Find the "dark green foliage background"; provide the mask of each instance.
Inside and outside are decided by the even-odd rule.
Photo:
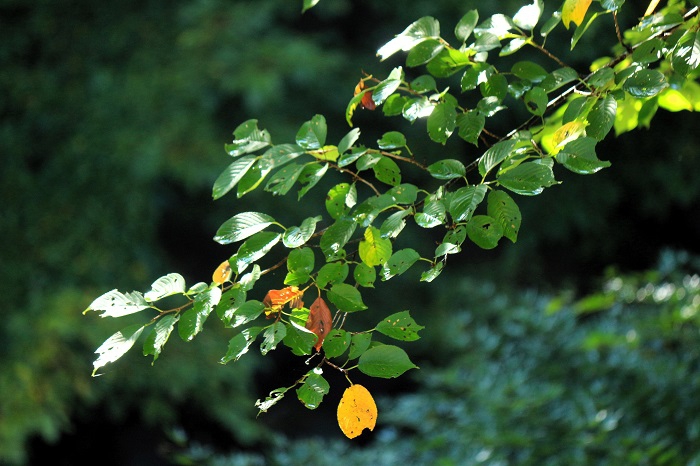
[[[1,287],[4,303],[0,323],[0,463],[38,462],[45,454],[73,459],[101,453],[124,465],[136,458],[157,462],[180,447],[178,432],[186,431],[207,444],[252,447],[265,446],[266,428],[299,432],[291,420],[310,414],[309,431],[333,432],[333,397],[329,397],[325,412],[308,412],[289,399],[274,413],[255,421],[253,405],[290,361],[245,358],[229,368],[216,364],[229,339],[219,325],[209,324],[205,335],[186,345],[173,339],[155,366],[133,353],[97,379],[89,378],[93,351],[115,328],[108,322],[79,315],[94,297],[111,288],[144,289],[159,275],[178,270],[192,283],[208,279],[214,267],[233,252],[210,241],[220,222],[244,208],[232,198],[211,202],[211,183],[228,162],[222,148],[236,124],[257,117],[278,142],[290,141],[301,123],[317,113],[326,114],[333,140],[347,132],[343,112],[363,69],[381,78],[403,59],[398,56],[380,64],[373,55],[376,49],[420,15],[434,15],[448,31],[467,9],[478,7],[483,19],[497,9],[513,13],[521,3],[516,1],[466,5],[459,0],[387,2],[327,0],[300,17],[298,3],[286,0],[250,1],[125,1],[106,5],[86,0],[65,2],[10,0],[0,3],[0,181]],[[614,165],[593,177],[564,177],[564,184],[522,203],[523,223],[518,243],[492,251],[468,250],[443,281],[406,290],[394,283],[388,293],[367,295],[382,316],[407,307],[428,332],[453,318],[443,291],[465,275],[487,276],[506,289],[520,284],[542,288],[596,289],[595,281],[610,264],[629,271],[653,266],[662,247],[673,246],[697,252],[699,184],[693,178],[700,168],[695,114],[658,115],[650,131],[638,131],[601,144],[597,153]],[[374,141],[386,130],[404,131],[420,160],[448,150],[456,159],[475,150],[456,140],[443,147],[425,142],[423,123],[409,124],[364,111],[355,117],[367,141]],[[262,211],[299,209],[298,204],[254,193],[242,201],[254,203]],[[608,51],[615,37],[608,42],[583,39],[576,49],[581,63]],[[450,359],[441,353],[425,351],[421,356],[436,367],[469,366],[473,362]],[[403,416],[404,397],[379,408],[399,424],[415,422]],[[445,373],[426,369],[428,388],[450,391],[438,380]],[[502,307],[500,313],[524,319],[529,315],[514,305]],[[622,24],[631,24],[640,7],[632,5]],[[510,129],[518,120],[502,120],[495,132]],[[559,55],[567,57],[567,44],[550,44]],[[376,390],[396,390],[405,382],[378,385]],[[307,202],[323,202],[321,187]],[[94,427],[105,422],[113,426],[101,433]],[[504,421],[513,413],[498,405]],[[526,330],[537,336],[543,330],[535,325]]]

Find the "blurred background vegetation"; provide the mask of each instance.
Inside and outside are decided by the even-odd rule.
[[[380,426],[353,444],[341,438],[334,412],[343,382],[329,377],[333,391],[315,413],[290,398],[256,420],[254,402],[305,369],[282,354],[266,358],[249,355],[231,366],[217,365],[227,346],[227,332],[212,320],[203,335],[188,345],[173,337],[154,367],[135,350],[97,379],[90,378],[94,350],[119,324],[79,314],[96,296],[110,289],[146,289],[156,277],[177,270],[191,283],[208,279],[213,269],[234,251],[210,240],[219,224],[251,202],[263,211],[299,205],[261,195],[211,202],[211,184],[228,162],[222,147],[235,127],[247,118],[258,118],[278,142],[290,141],[301,123],[318,112],[327,116],[331,141],[345,134],[344,109],[363,70],[383,77],[404,58],[378,63],[375,50],[423,14],[438,17],[447,36],[463,12],[478,7],[483,18],[496,11],[515,12],[522,1],[486,2],[446,0],[399,2],[328,0],[301,16],[301,1],[172,0],[129,0],[108,4],[90,1],[4,0],[0,3],[0,192],[2,196],[0,274],[4,301],[0,322],[0,464],[75,464],[80,458],[100,458],[101,464],[321,464],[332,455],[335,464],[402,464],[699,464],[698,346],[700,197],[697,114],[659,113],[649,129],[605,141],[597,153],[614,165],[590,178],[558,173],[564,183],[522,203],[523,221],[519,242],[493,251],[467,250],[433,286],[394,283],[388,291],[371,297],[372,307],[384,315],[407,307],[426,328],[424,340],[407,349],[421,368],[409,377],[370,386],[379,396]],[[424,126],[361,111],[356,118],[368,143],[390,129],[405,132],[416,155],[448,151],[457,156],[473,157],[473,148],[454,140],[446,147],[423,143]],[[610,24],[601,20],[577,47],[575,61],[564,40],[548,44],[575,68],[608,51],[615,41]],[[625,5],[622,25],[630,26],[647,5]],[[520,115],[507,115],[495,130],[511,128]]]

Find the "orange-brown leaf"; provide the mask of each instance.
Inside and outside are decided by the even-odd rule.
[[[217,285],[221,285],[229,280],[232,274],[231,266],[228,259],[220,264],[214,272],[212,277],[212,281]]]
[[[376,424],[377,416],[377,409],[375,401],[368,390],[359,384],[355,384],[346,389],[338,406],[337,415],[339,426],[345,435],[351,439],[360,435],[365,428],[369,428],[372,432]]]
[[[365,87],[364,79],[360,81],[356,86],[354,92],[355,97],[362,92],[364,92],[360,104],[361,107],[370,110],[375,110],[377,104],[373,101],[372,94],[371,90],[364,91]]]
[[[312,332],[317,335],[318,339],[314,347],[319,352],[323,342],[330,331],[332,327],[332,318],[330,310],[324,300],[319,296],[312,304],[309,309],[309,315],[305,327]]]
[[[267,308],[265,312],[269,319],[272,314],[280,312],[283,306],[289,303],[291,308],[303,307],[303,302],[301,299],[304,292],[294,285],[280,290],[269,290],[263,300],[263,304]]]

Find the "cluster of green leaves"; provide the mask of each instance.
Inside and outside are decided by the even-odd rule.
[[[310,356],[321,335],[310,330],[311,310],[289,298],[272,305],[268,300],[247,300],[261,275],[287,264],[284,290],[269,290],[299,298],[312,286],[336,307],[332,331],[324,338],[321,362],[291,386],[277,389],[257,405],[264,412],[293,387],[306,407],[316,408],[329,387],[322,374],[323,364],[346,373],[355,368],[372,377],[396,377],[415,366],[401,348],[371,340],[374,331],[402,341],[417,340],[419,327],[406,311],[384,318],[373,329],[354,332],[344,329],[346,316],[367,309],[362,290],[403,274],[420,262],[426,263],[419,280],[431,282],[441,273],[450,255],[459,253],[467,239],[483,249],[494,249],[503,237],[516,242],[522,215],[512,195],[533,196],[558,183],[553,170],[559,165],[577,174],[592,174],[611,164],[596,157],[596,145],[615,127],[618,133],[648,123],[658,107],[686,101],[693,110],[700,106],[697,78],[700,55],[697,8],[687,11],[683,2],[675,2],[626,33],[615,57],[598,60],[584,73],[572,69],[545,48],[545,42],[561,21],[581,22],[591,1],[576,5],[579,16],[557,11],[536,32],[545,4],[536,0],[511,17],[499,13],[480,22],[476,10],[466,13],[455,27],[456,47],[441,36],[438,20],[427,16],[416,21],[377,51],[382,60],[403,50],[408,68],[424,67],[427,72],[410,80],[402,67],[396,67],[383,81],[364,76],[345,112],[349,125],[358,106],[380,107],[385,117],[400,116],[412,123],[425,119],[428,139],[443,146],[453,134],[484,150],[473,156],[458,154],[424,163],[418,161],[401,131],[386,132],[371,148],[360,143],[360,129],[352,129],[335,144],[328,144],[327,120],[319,114],[302,124],[292,143],[276,144],[256,120],[248,120],[235,128],[233,141],[224,148],[233,161],[213,183],[214,200],[235,191],[238,199],[259,188],[276,196],[288,195],[296,185],[299,201],[324,178],[334,180],[323,205],[305,205],[297,226],[285,226],[268,213],[249,211],[236,214],[221,225],[214,239],[221,244],[241,243],[226,265],[231,275],[210,284],[200,283],[188,289],[181,275],[170,274],[157,280],[147,294],[112,291],[95,300],[87,309],[103,312],[102,316],[119,317],[150,309],[156,313],[149,321],[117,332],[98,349],[95,371],[122,356],[145,331],[144,354],[157,358],[177,323],[179,336],[188,341],[200,332],[207,317],[215,310],[224,325],[236,330],[222,363],[240,359],[261,336],[260,353],[266,354],[282,342],[298,356]],[[487,129],[489,119],[510,106],[520,106],[532,115],[512,132],[500,136]],[[421,244],[399,249],[395,246],[410,221],[419,230],[445,229],[443,238],[434,249]],[[523,60],[501,70],[499,58],[517,53],[523,46],[535,47],[554,67]],[[602,10],[593,14],[586,25],[602,14],[615,14],[624,1],[601,1]],[[162,310],[156,302],[177,295],[185,300],[179,307]],[[264,260],[283,248],[285,259],[263,269]],[[454,93],[446,83],[460,72],[459,89]],[[579,25],[571,40],[574,47],[587,28]],[[410,169],[412,184],[401,178]],[[336,361],[348,351],[345,362]]]

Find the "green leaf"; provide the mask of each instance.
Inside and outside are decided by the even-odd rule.
[[[323,289],[329,284],[336,284],[344,282],[349,273],[349,267],[347,263],[339,261],[335,262],[330,262],[322,266],[317,275],[316,282],[316,286]]]
[[[117,332],[111,336],[99,347],[95,350],[95,354],[98,354],[98,358],[93,362],[93,369],[92,376],[95,376],[98,370],[107,364],[116,361],[124,355],[134,344],[143,331],[145,327],[138,324],[133,324]]]
[[[369,226],[364,233],[364,239],[360,241],[358,250],[361,259],[363,263],[370,267],[382,265],[392,256],[392,244],[390,240],[382,238],[380,232],[377,228]]]
[[[391,238],[396,238],[404,228],[406,224],[405,217],[411,214],[411,210],[403,210],[394,213],[387,218],[381,225],[380,230],[382,237]]]
[[[382,138],[377,141],[378,147],[384,150],[388,150],[405,147],[407,143],[405,136],[401,133],[397,131],[391,131],[383,134]]]
[[[325,144],[327,133],[327,127],[325,117],[317,114],[310,120],[304,123],[301,127],[296,136],[296,144],[307,150],[321,149]]]
[[[511,139],[509,140],[501,141],[495,144],[487,150],[479,160],[478,166],[478,170],[482,177],[484,177],[496,166],[505,160],[513,151],[516,145],[516,140]]]
[[[548,100],[546,92],[540,87],[534,87],[524,95],[524,100],[527,109],[533,114],[537,116],[543,116],[547,108]]]
[[[232,317],[232,326],[234,328],[252,321],[258,318],[263,313],[265,306],[262,302],[255,300],[247,301],[234,309]]]
[[[292,353],[298,356],[310,355],[313,347],[317,340],[317,335],[304,327],[293,320],[290,320],[290,323],[286,325],[286,334],[282,342],[291,349]]]
[[[514,243],[516,242],[518,233],[521,225],[522,216],[518,206],[506,192],[499,190],[494,190],[489,193],[487,204],[487,215],[495,219],[500,225],[504,236]]]
[[[342,312],[354,312],[367,309],[367,306],[363,303],[360,292],[355,288],[350,285],[343,283],[339,284],[335,284],[327,294],[329,300]]]
[[[456,38],[463,43],[467,42],[466,41],[473,31],[478,22],[479,15],[477,10],[471,10],[465,14],[456,25],[454,33]]]
[[[316,409],[322,401],[324,396],[329,393],[330,385],[322,376],[322,369],[317,367],[308,372],[303,384],[296,390],[298,398],[308,409]]]
[[[540,35],[543,37],[547,37],[552,30],[561,22],[561,12],[562,11],[558,10],[553,12],[552,16],[544,23],[540,30]]]
[[[355,230],[357,223],[352,219],[346,218],[339,219],[326,230],[322,236],[320,242],[320,246],[327,260],[330,260],[337,257],[341,253],[342,249],[351,237]]]
[[[245,239],[263,230],[276,221],[273,218],[266,214],[255,212],[245,212],[236,215],[222,224],[218,230],[213,240],[221,244],[228,244]]]
[[[264,356],[270,351],[274,350],[279,343],[283,340],[286,335],[286,328],[284,323],[280,322],[276,322],[264,330],[263,335],[263,341],[260,347],[261,354]]]
[[[334,358],[342,355],[350,347],[351,341],[351,334],[341,329],[333,329],[327,335],[323,342],[324,355],[328,358]]]
[[[175,325],[179,319],[179,316],[175,314],[169,314],[160,318],[155,324],[152,332],[148,336],[144,342],[143,349],[143,356],[153,355],[153,363],[157,360]]]
[[[661,39],[656,38],[642,42],[639,46],[635,48],[632,54],[632,58],[636,63],[646,64],[653,63],[661,58],[665,44]]]
[[[433,141],[444,144],[453,132],[456,126],[457,113],[454,105],[445,102],[437,105],[428,118],[427,122],[428,134]]]
[[[401,175],[399,166],[391,159],[383,155],[376,164],[372,167],[376,178],[380,181],[391,186],[398,186],[401,182]]]
[[[470,111],[457,115],[456,125],[459,127],[458,134],[463,140],[477,146],[479,137],[485,125],[485,116],[477,111],[471,110]]]
[[[512,54],[516,52],[526,45],[528,44],[528,40],[523,37],[516,37],[508,42],[501,50],[499,53],[499,56],[507,56]]]
[[[562,117],[562,124],[566,124],[575,120],[584,112],[584,108],[587,107],[588,99],[584,97],[577,97],[572,99],[566,104],[566,108]]]
[[[232,267],[236,273],[240,274],[250,265],[266,255],[282,238],[282,234],[270,232],[259,232],[248,239],[241,245],[237,253],[231,259]]]
[[[435,104],[424,96],[420,96],[409,100],[403,108],[402,113],[403,117],[410,122],[429,116],[432,112],[435,106]]]
[[[186,291],[186,286],[184,278],[179,274],[175,273],[171,273],[162,277],[161,277],[154,282],[151,287],[151,290],[144,294],[145,301],[151,302],[159,300],[163,298],[177,294],[184,294]]]
[[[473,52],[469,50],[459,50],[451,48],[445,48],[434,58],[428,63],[426,68],[431,75],[435,77],[442,78],[448,77],[468,66],[472,64],[473,56]]]
[[[594,72],[587,81],[588,85],[598,88],[605,86],[612,81],[615,77],[615,72],[610,68],[602,68]]]
[[[382,109],[384,116],[396,116],[401,115],[404,107],[410,100],[408,97],[397,94],[391,94],[386,100],[383,105]]]
[[[193,306],[182,314],[178,323],[178,332],[180,337],[185,341],[191,341],[203,328],[204,323],[210,314],[218,304],[222,296],[221,288],[215,287],[206,292],[198,294],[194,301]]]
[[[444,203],[440,201],[431,201],[426,203],[422,212],[416,213],[414,217],[417,225],[423,228],[432,228],[443,224],[445,220],[446,209]]]
[[[313,235],[316,228],[316,224],[323,218],[320,216],[316,216],[304,219],[299,227],[291,227],[286,230],[283,236],[283,244],[288,248],[296,248],[305,244]]]
[[[669,85],[664,75],[659,70],[642,69],[631,75],[623,84],[623,89],[630,94],[635,97],[641,98],[652,97],[659,93]]]
[[[579,174],[592,174],[611,165],[609,161],[602,161],[597,158],[595,151],[596,139],[589,137],[583,137],[570,142],[556,155],[556,159],[569,170]]]
[[[547,76],[540,84],[543,89],[548,93],[553,91],[566,84],[579,78],[578,73],[572,68],[564,67],[566,68],[560,68],[547,75]]]
[[[500,104],[500,100],[494,96],[489,96],[481,99],[477,104],[476,110],[481,114],[488,118],[492,117],[494,115],[500,111],[506,109],[507,107]]]
[[[450,254],[456,254],[462,251],[459,245],[454,243],[448,242],[441,242],[435,250],[434,257],[438,258]]]
[[[507,95],[508,91],[508,82],[505,76],[499,73],[493,73],[484,81],[479,85],[481,93],[483,97],[490,97],[492,96],[497,98],[500,103]]]
[[[392,188],[386,192],[386,195],[390,196],[396,204],[412,204],[416,201],[418,189],[415,185],[407,183],[402,184]]]
[[[328,163],[323,164],[317,163],[306,164],[298,180],[302,187],[298,193],[298,201],[311,189],[317,184],[326,173],[329,167]]]
[[[410,84],[410,88],[415,92],[422,93],[432,91],[437,91],[437,85],[435,79],[430,75],[421,75],[413,80]]]
[[[475,28],[475,34],[488,32],[500,38],[506,35],[509,31],[515,27],[512,19],[506,15],[498,13],[493,15]]]
[[[252,289],[259,278],[260,278],[261,274],[260,265],[255,264],[252,271],[242,276],[239,281],[238,284],[243,291],[248,291]]]
[[[460,222],[469,220],[478,206],[483,200],[487,191],[486,185],[480,184],[460,188],[450,195],[449,210],[454,222]]]
[[[541,193],[544,188],[557,184],[553,174],[551,166],[545,164],[534,162],[525,162],[503,173],[498,176],[498,181],[500,185],[518,194],[525,195],[536,195]]]
[[[337,219],[346,215],[355,204],[356,200],[356,191],[354,185],[355,184],[341,183],[332,188],[328,193],[325,202],[326,209],[333,219]]]
[[[614,97],[607,95],[605,98],[596,102],[588,114],[588,120],[589,124],[585,131],[587,135],[599,141],[604,139],[614,125],[617,109],[617,102]]]
[[[597,18],[604,14],[604,12],[596,12],[588,18],[584,25],[577,27],[572,37],[571,44],[571,50],[573,50],[583,35],[593,23]],[[565,25],[568,23],[564,20]]]
[[[115,289],[100,296],[93,301],[84,312],[85,313],[91,310],[104,312],[99,317],[120,317],[139,312],[150,307],[150,304],[146,301],[141,293],[136,291],[127,293],[122,293]]]
[[[401,67],[396,67],[392,71],[386,79],[378,84],[374,89],[372,95],[372,99],[376,105],[380,105],[391,95],[397,90],[401,83],[404,75]]]
[[[427,39],[415,45],[409,52],[407,56],[406,63],[407,67],[416,67],[427,63],[440,53],[445,47],[443,43],[436,39]]]
[[[261,165],[271,170],[282,166],[304,154],[305,150],[301,147],[295,144],[281,144],[270,148],[261,156],[260,161]]]
[[[358,369],[368,376],[384,378],[394,378],[400,376],[408,370],[418,367],[413,364],[404,350],[396,346],[390,345],[375,346],[365,351],[360,357],[358,363]]]
[[[513,23],[520,28],[528,31],[534,29],[542,13],[543,8],[543,4],[542,0],[533,0],[532,4],[521,7],[513,18]]]
[[[318,4],[320,0],[303,0],[302,14],[308,10]]]
[[[466,169],[461,161],[454,159],[443,159],[428,166],[427,168],[432,177],[442,180],[446,180],[464,177],[466,174]]]
[[[548,73],[542,66],[530,61],[519,61],[512,66],[511,71],[514,75],[521,79],[525,79],[534,83],[538,83],[545,79]]]
[[[263,327],[251,327],[241,331],[241,333],[232,338],[229,342],[227,353],[220,361],[221,364],[226,364],[232,360],[236,361],[247,352],[258,335],[263,329]]]
[[[374,288],[374,283],[376,280],[376,272],[375,268],[369,266],[364,263],[360,263],[356,265],[353,274],[353,276],[358,285],[363,287]]]
[[[340,154],[342,154],[349,150],[359,138],[360,134],[360,128],[356,128],[351,130],[342,138],[337,147]]]
[[[291,164],[279,170],[270,178],[265,186],[264,190],[270,192],[274,195],[286,195],[299,178],[306,165],[296,164]]]
[[[499,222],[490,216],[482,215],[473,216],[466,226],[467,230],[467,234],[471,241],[483,249],[492,249],[496,247],[501,237],[503,237],[503,230]]]
[[[382,61],[399,51],[408,51],[423,40],[430,38],[438,38],[440,34],[439,23],[435,18],[427,16],[419,19],[410,25],[402,32],[393,39],[381,47],[376,53]]]
[[[310,279],[310,274],[313,270],[315,260],[313,250],[309,248],[302,248],[291,251],[288,257],[287,262],[288,273],[284,281],[284,285],[302,285]]]
[[[440,261],[435,264],[429,269],[427,271],[423,272],[420,280],[426,282],[430,283],[438,277],[442,271],[444,267],[444,262]]]
[[[355,359],[361,356],[369,347],[371,343],[372,338],[372,334],[369,332],[365,333],[359,333],[352,335],[349,354],[348,355],[348,359],[351,360]]]
[[[245,287],[238,283],[228,290],[222,295],[216,308],[216,312],[220,319],[224,324],[229,325],[234,314],[238,309],[242,305],[246,302],[247,292]],[[258,274],[259,272],[259,266],[258,268]]]
[[[415,341],[421,337],[417,333],[426,327],[417,324],[412,317],[410,317],[409,311],[403,311],[390,315],[377,324],[376,329],[378,332],[395,339],[405,341]]]
[[[473,46],[474,50],[478,52],[487,52],[500,47],[501,46],[500,41],[498,36],[492,33],[488,32],[475,33],[476,38],[475,42]]]
[[[262,163],[260,159],[258,159],[239,181],[237,185],[237,198],[241,198],[246,194],[255,190],[262,182],[272,169],[272,165]]]
[[[682,76],[686,77],[700,66],[700,33],[692,30],[687,30],[673,48],[671,61],[674,71]]]
[[[219,199],[231,190],[243,177],[256,161],[256,157],[251,155],[237,159],[224,170],[215,181],[213,187],[212,196],[214,200]]]
[[[231,144],[225,144],[225,150],[230,156],[235,157],[248,153],[254,152],[271,144],[271,139],[269,133],[265,130],[258,129],[257,124],[257,120],[251,119],[239,125],[234,131],[234,139]]]
[[[414,263],[420,259],[420,255],[414,250],[410,248],[405,248],[394,253],[382,267],[381,272],[382,280],[385,281],[395,276],[402,274],[410,268]]]

